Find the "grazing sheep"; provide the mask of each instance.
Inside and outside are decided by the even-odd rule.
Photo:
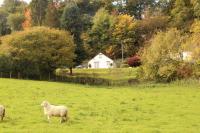
[[[0,120],[3,121],[3,119],[5,116],[5,107],[2,105],[0,105]]]
[[[50,117],[54,116],[57,117],[61,117],[61,121],[60,121],[61,123],[67,120],[68,116],[68,112],[67,107],[63,106],[58,106],[52,105],[47,101],[43,101],[41,104],[41,105],[44,109],[44,115],[46,115],[49,122],[50,122]]]

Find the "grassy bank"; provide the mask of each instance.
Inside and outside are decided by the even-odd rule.
[[[73,69],[73,76],[69,76],[68,71],[65,71],[62,73],[57,74],[64,77],[60,77],[64,80],[68,82],[85,84],[94,85],[125,85],[132,84],[138,81],[136,79],[138,68],[115,68],[113,69]],[[61,80],[60,78],[59,80]]]
[[[84,76],[100,78],[112,80],[126,80],[136,78],[137,72],[138,69],[136,68],[115,68],[111,69],[74,69],[74,75],[80,76]]]
[[[161,132],[170,133],[176,132],[187,133],[195,133],[200,131],[200,85],[196,82],[190,84],[179,82],[172,84],[159,84],[161,85],[153,84],[139,85],[132,87],[103,87],[87,86],[71,84],[50,82],[32,81],[18,80],[0,79],[0,104],[4,104],[7,110],[7,114],[4,122],[0,122],[0,131],[4,133],[10,133],[17,132],[21,133],[25,132],[36,133],[54,133],[56,132],[63,133],[67,132],[72,133],[82,132],[89,133],[130,133],[134,132],[147,133],[157,133]],[[66,123],[60,124],[58,118],[53,118],[51,123],[49,124],[43,115],[43,111],[40,106],[41,101],[48,100],[54,104],[63,104],[68,106],[70,111],[70,120]]]

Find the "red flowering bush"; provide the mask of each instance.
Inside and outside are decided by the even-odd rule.
[[[137,67],[141,65],[141,60],[139,56],[137,55],[134,56],[129,58],[128,58],[127,62],[130,67]]]

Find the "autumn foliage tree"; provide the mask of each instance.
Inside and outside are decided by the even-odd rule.
[[[31,28],[32,24],[31,11],[29,8],[26,8],[24,12],[24,19],[25,19],[23,23],[22,24],[23,29],[26,29]]]
[[[74,51],[75,47],[73,39],[69,32],[52,29],[44,27],[35,27],[24,31],[14,33],[10,35],[6,36],[2,38],[2,43],[0,46],[1,52],[0,50],[0,55],[3,55],[11,58],[13,62],[13,67],[12,71],[15,73],[20,73],[20,75],[27,78],[27,77],[31,78],[35,77],[36,78],[51,74],[51,76],[56,68],[67,67],[71,67],[73,64],[73,59],[75,58]]]
[[[113,45],[115,53],[116,58],[117,57],[121,56],[119,55],[121,52],[121,47],[123,47],[124,51],[124,55],[126,56],[130,56],[134,54],[135,54],[138,49],[136,42],[136,23],[133,18],[132,16],[126,15],[120,15],[116,17],[112,30],[112,35]]]
[[[200,21],[198,20],[196,20],[191,27],[190,31],[191,33],[190,37],[187,40],[187,41],[184,46],[186,52],[187,51],[188,51],[192,53],[192,57],[195,62],[199,64],[200,64]]]
[[[177,73],[177,69],[179,66],[179,64],[182,60],[181,52],[182,44],[183,39],[180,32],[176,29],[171,29],[166,32],[159,32],[151,41],[149,45],[144,50],[142,57],[142,71],[140,76],[144,79],[151,80],[168,82],[173,80],[176,79]]]

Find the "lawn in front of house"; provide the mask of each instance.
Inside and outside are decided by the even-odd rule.
[[[86,76],[96,78],[100,78],[112,80],[125,80],[132,79],[136,78],[137,74],[137,72],[139,68],[112,68],[108,69],[74,69],[73,72],[75,76]]]

